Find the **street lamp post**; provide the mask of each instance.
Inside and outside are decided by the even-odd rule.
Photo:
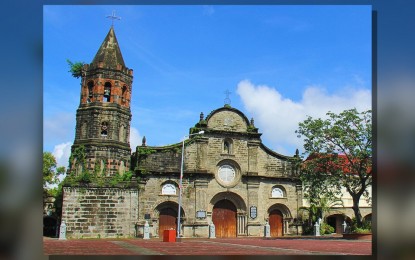
[[[204,131],[199,131],[198,133],[190,134],[184,137],[183,141],[182,142],[182,151],[181,164],[181,168],[179,182],[179,192],[178,209],[177,228],[177,233],[176,242],[180,241],[180,226],[181,212],[182,194],[182,180],[183,176],[184,158],[184,144],[186,139],[187,141],[187,138],[193,135],[204,134]]]

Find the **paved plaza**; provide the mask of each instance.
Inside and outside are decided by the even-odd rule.
[[[372,255],[372,241],[354,240],[345,240],[340,238],[326,239],[306,239],[302,238],[288,239],[241,238],[223,239],[200,239],[196,238],[182,239],[182,242],[164,242],[160,239],[152,239],[148,240],[138,239],[95,239],[63,240],[44,238],[44,254],[47,255]]]

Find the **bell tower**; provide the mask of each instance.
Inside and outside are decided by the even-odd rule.
[[[122,174],[130,168],[131,150],[129,141],[130,133],[131,111],[130,106],[133,77],[133,70],[126,67],[123,59],[113,26],[112,25],[108,33],[90,64],[85,64],[82,71],[82,75],[80,97],[80,104],[77,110],[76,117],[76,131],[74,143],[71,149],[72,154],[71,159],[71,173],[78,173],[85,170],[92,171],[103,176],[110,176],[118,173]],[[76,158],[76,149],[84,146],[83,158]]]

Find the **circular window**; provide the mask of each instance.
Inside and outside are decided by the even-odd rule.
[[[216,180],[220,185],[224,187],[229,188],[233,187],[238,184],[241,178],[241,176],[240,171],[238,166],[232,162],[231,163],[228,159],[219,164],[215,176]]]
[[[228,184],[232,183],[235,179],[235,171],[233,167],[229,165],[223,165],[219,168],[218,172],[218,176],[221,181],[226,184]]]

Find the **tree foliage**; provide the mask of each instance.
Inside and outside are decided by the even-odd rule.
[[[43,155],[43,185],[44,189],[48,187],[48,185],[57,184],[59,183],[59,178],[57,177],[65,172],[65,167],[57,167],[57,163],[55,157],[49,152],[44,152]]]
[[[71,69],[67,72],[71,72],[72,76],[76,78],[82,77],[83,67],[85,63],[83,62],[76,62],[74,63],[68,59],[66,60],[70,68]]]
[[[353,208],[358,225],[362,224],[362,218],[359,207],[359,201],[362,195],[368,196],[367,188],[371,186],[372,182],[372,123],[370,110],[359,113],[356,109],[350,109],[337,114],[330,112],[327,113],[328,118],[324,120],[319,118],[315,119],[309,117],[303,122],[299,123],[299,128],[296,132],[300,137],[304,137],[304,144],[305,154],[309,155],[308,159],[302,165],[301,178],[305,185],[305,194],[312,204],[323,195],[329,197],[335,197],[341,195],[341,188],[344,187],[353,199]]]
[[[309,201],[310,203],[309,207],[301,207],[300,210],[302,212],[307,212],[308,220],[306,224],[312,227],[316,221],[320,218],[324,219],[325,215],[326,217],[334,207],[344,207],[342,199],[338,196],[334,195],[333,193],[329,193],[329,195],[323,193],[319,194],[310,195],[310,193],[306,193],[305,196]],[[311,186],[308,186],[307,190],[311,190]]]

